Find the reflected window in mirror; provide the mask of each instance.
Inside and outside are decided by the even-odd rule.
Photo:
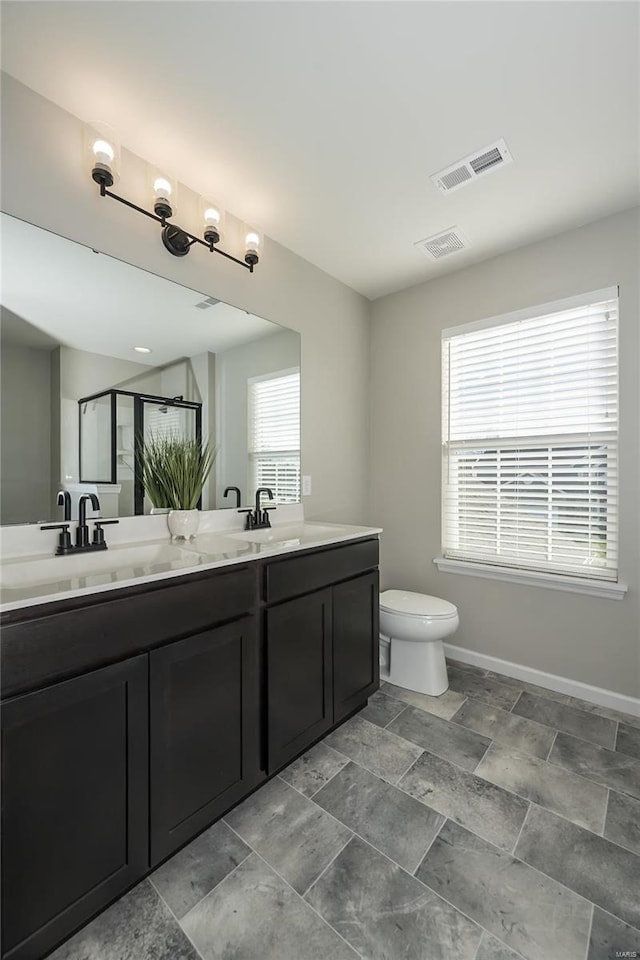
[[[266,487],[272,490],[276,501],[283,503],[299,502],[300,498],[300,372],[298,368],[249,379],[248,384],[249,437],[249,489]]]

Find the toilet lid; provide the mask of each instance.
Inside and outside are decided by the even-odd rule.
[[[380,596],[380,609],[409,616],[439,618],[451,617],[457,614],[457,609],[454,604],[440,598],[413,592],[397,590],[386,590]]]

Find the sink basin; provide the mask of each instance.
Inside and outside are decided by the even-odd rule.
[[[196,566],[200,561],[199,556],[193,552],[168,543],[127,546],[116,546],[99,552],[57,557],[27,558],[0,563],[0,587],[4,590],[19,590],[44,585],[63,584],[67,586],[70,581],[80,581],[77,586],[94,583],[97,577],[109,577],[118,581],[137,576],[179,568]]]
[[[226,535],[230,538],[255,544],[276,546],[289,545],[295,545],[320,541],[333,538],[340,535],[340,527],[336,525],[326,525],[311,523],[300,523],[289,525],[277,525],[273,527],[257,530],[250,530]]]

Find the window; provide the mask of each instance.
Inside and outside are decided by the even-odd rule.
[[[617,487],[618,443],[617,288],[613,288],[538,309],[443,331],[443,557],[539,572],[612,581],[617,581],[618,500]]]
[[[263,486],[272,489],[276,501],[281,503],[296,502],[300,501],[300,372],[296,369],[250,380],[248,386],[250,486],[253,490]]]

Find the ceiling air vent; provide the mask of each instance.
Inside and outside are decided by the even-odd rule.
[[[496,142],[431,176],[431,180],[441,193],[449,193],[496,169],[512,161],[512,157],[503,138],[502,139]]]
[[[466,166],[461,166],[456,168],[442,177],[442,183],[445,187],[447,191],[461,185],[472,178],[472,175],[469,171]]]
[[[209,297],[194,305],[196,309],[204,310],[215,305],[220,302],[217,298]]]
[[[457,252],[470,246],[469,240],[459,228],[454,226],[433,236],[420,241],[414,244],[419,250],[429,257],[437,260]]]

